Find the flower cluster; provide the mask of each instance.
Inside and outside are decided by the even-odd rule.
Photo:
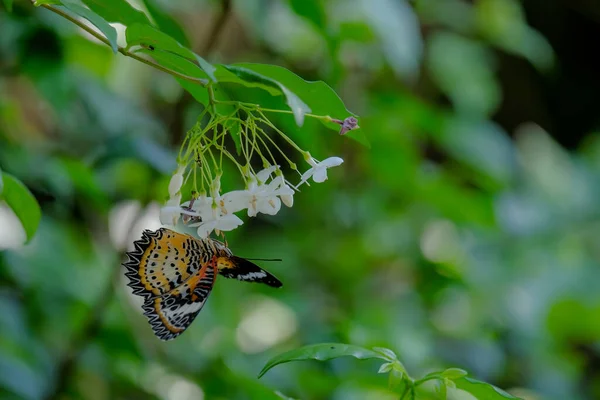
[[[288,137],[274,126],[261,112],[257,118],[250,110],[246,109],[248,117],[244,120],[236,118],[242,129],[238,133],[238,158],[230,153],[225,146],[225,138],[226,134],[235,135],[225,128],[233,117],[224,120],[211,118],[208,124],[201,127],[199,123],[188,133],[178,159],[178,168],[173,175],[168,187],[169,199],[160,212],[161,224],[175,226],[180,220],[189,226],[197,228],[198,237],[207,238],[213,231],[217,233],[231,231],[244,223],[237,213],[245,212],[249,218],[261,214],[276,215],[283,205],[292,208],[295,193],[301,185],[306,184],[311,180],[316,183],[324,182],[327,178],[327,169],[342,164],[343,160],[338,157],[332,157],[319,161],[312,157],[309,152],[302,150]],[[301,153],[308,165],[308,169],[300,175],[300,181],[294,186],[285,177],[273,154],[275,149],[289,165],[291,170],[297,171],[297,167],[260,125],[262,125],[277,133],[295,149]],[[244,189],[222,193],[221,188],[222,165],[224,157],[233,163],[238,169],[245,184]],[[190,180],[192,184],[189,197],[182,195],[184,184]],[[262,163],[264,169],[255,172],[252,166],[254,160]]]
[[[287,182],[278,166],[271,165],[255,174],[249,172],[246,174],[247,184],[245,190],[236,190],[221,194],[220,185],[220,175],[213,181],[210,188],[210,196],[203,194],[197,196],[188,201],[181,203],[181,188],[184,181],[183,174],[184,170],[180,167],[172,177],[169,186],[169,192],[170,198],[161,210],[160,218],[162,223],[166,225],[176,225],[180,218],[191,227],[197,227],[198,236],[202,238],[208,237],[212,231],[231,231],[244,223],[236,213],[243,211],[247,212],[248,217],[256,217],[259,213],[271,215],[277,214],[281,208],[282,203],[288,207],[292,207],[295,191],[310,178],[317,183],[324,182],[327,178],[327,169],[341,164],[343,160],[338,157],[331,157],[320,162],[311,157],[307,160],[311,167],[302,175],[300,183],[294,187]]]

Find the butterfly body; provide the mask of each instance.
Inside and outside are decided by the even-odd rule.
[[[144,298],[143,310],[154,332],[160,339],[171,340],[187,329],[203,307],[214,285],[219,274],[227,278],[234,278],[242,281],[259,282],[275,287],[282,286],[281,282],[271,274],[247,260],[233,255],[230,249],[223,243],[212,239],[199,239],[164,228],[153,232],[146,230],[140,240],[134,242],[134,250],[127,253],[129,259],[123,264],[129,281],[128,285],[133,289],[133,293]]]

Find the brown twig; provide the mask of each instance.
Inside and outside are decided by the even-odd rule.
[[[221,34],[223,27],[227,21],[229,17],[231,10],[231,0],[221,0],[221,10],[217,18],[213,24],[208,38],[204,43],[204,45],[200,52],[200,53],[207,57],[209,54],[215,47]]]

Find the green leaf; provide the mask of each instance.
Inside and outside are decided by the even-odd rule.
[[[321,1],[317,0],[289,0],[291,7],[296,14],[303,17],[314,24],[320,31],[325,31],[326,23],[326,15],[324,10],[324,6]]]
[[[171,36],[184,46],[189,47],[189,41],[184,30],[177,21],[159,7],[154,0],[143,0],[145,6],[153,19],[158,26],[160,30]]]
[[[193,78],[206,79],[207,75],[200,67],[189,60],[171,52],[164,51],[158,48],[151,50],[142,48],[135,51],[137,53],[141,53],[150,56],[160,65],[169,69]],[[191,94],[199,102],[206,105],[208,104],[208,96],[207,89],[202,85],[186,79],[175,77],[181,86]]]
[[[446,384],[444,380],[439,380],[437,383],[436,389],[436,393],[438,393],[440,398],[446,400],[447,398],[447,388]]]
[[[158,48],[164,51],[168,51],[190,60],[194,59],[194,52],[183,46],[170,36],[147,24],[134,24],[126,28],[126,39],[128,47],[137,46],[141,46],[147,48]]]
[[[150,24],[148,17],[141,11],[133,7],[126,0],[82,0],[90,9],[102,17],[107,21],[113,23],[121,23],[126,26],[135,23]]]
[[[391,362],[387,362],[383,364],[382,364],[379,369],[377,373],[386,373],[390,372],[393,368],[393,363]]]
[[[456,389],[456,385],[454,381],[450,379],[446,378],[444,378],[443,381],[445,385],[447,388]]]
[[[490,384],[468,377],[463,377],[454,381],[457,388],[465,391],[482,400],[491,400],[514,399],[518,400],[523,398],[516,397]]]
[[[215,67],[182,45],[173,38],[151,26],[144,24],[134,24],[126,28],[126,37],[128,48],[135,46],[140,46],[149,49],[157,49],[175,54],[191,61],[197,61],[200,67],[208,76],[213,81],[217,81],[214,74]]]
[[[273,90],[280,92],[285,96],[287,104],[292,111],[297,125],[302,126],[305,114],[312,111],[298,96],[279,81],[247,68],[239,65],[221,65],[222,69],[218,69],[221,73],[217,75],[219,81],[223,81],[243,84],[249,87],[259,87],[265,89],[273,94]],[[230,74],[223,73],[223,68],[235,76],[233,79]]]
[[[429,373],[422,378],[416,381],[417,386],[431,380],[438,380],[444,382],[445,386],[449,380],[451,384],[447,386],[453,385],[452,381],[465,377],[468,373],[464,370],[457,368],[449,368],[443,371],[438,371]]]
[[[3,189],[0,198],[4,200],[13,211],[20,221],[23,226],[27,236],[27,241],[31,240],[37,230],[41,217],[41,211],[38,202],[26,186],[20,181],[12,175],[2,172]]]
[[[62,5],[70,11],[86,19],[100,30],[108,40],[114,53],[118,52],[117,35],[116,29],[109,25],[107,21],[97,14],[89,9],[81,5],[80,2],[73,0],[62,0]]]
[[[209,77],[213,82],[217,82],[217,80],[215,76],[216,67],[209,63],[201,57],[194,53],[194,57],[198,62],[200,67]]]
[[[461,378],[469,374],[464,370],[457,368],[449,368],[445,370],[440,374],[441,377],[449,379],[454,380]]]
[[[347,110],[343,102],[334,90],[323,81],[307,81],[285,68],[279,66],[253,63],[240,63],[233,65],[251,70],[275,80],[284,85],[305,101],[309,106],[313,114],[325,116],[330,116],[337,119],[342,120],[350,116],[359,117]],[[369,143],[361,128],[349,131],[346,135],[369,147]],[[330,121],[320,120],[327,127],[338,132],[340,131],[340,125]]]
[[[312,360],[325,361],[336,358],[347,356],[351,356],[360,359],[371,359],[376,358],[388,361],[382,354],[376,352],[359,346],[336,343],[323,343],[321,344],[309,345],[283,353],[270,359],[260,372],[257,378],[261,377],[270,369],[277,365],[294,361]]]
[[[242,85],[246,87],[262,89],[274,96],[281,95],[282,93],[278,85],[274,84],[266,79],[262,80],[251,77],[247,80],[230,70],[231,65],[217,64],[216,67],[217,69],[215,75],[218,82],[232,83]]]
[[[3,0],[3,3],[8,12],[12,12],[13,0]]]
[[[397,356],[394,351],[391,350],[387,348],[375,347],[373,347],[373,350],[381,354],[385,357],[390,361],[394,361],[397,360]]]
[[[34,2],[34,6],[38,7],[44,5],[61,5],[61,1],[57,0],[37,0]]]
[[[0,168],[0,198],[1,196],[3,191],[4,185],[2,175],[2,171]]]

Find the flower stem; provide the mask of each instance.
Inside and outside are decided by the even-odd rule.
[[[306,152],[300,148],[295,142],[279,129],[260,111],[258,111],[258,112],[262,118],[258,121],[260,121],[264,123],[275,131],[293,147],[301,153],[303,154]]]
[[[242,108],[249,110],[261,111],[265,112],[276,113],[281,113],[286,114],[293,115],[293,111],[289,110],[276,109],[264,108],[259,104],[243,102],[233,101],[217,101],[217,103],[222,104],[238,105]],[[320,120],[327,122],[331,122],[335,119],[328,115],[320,115],[309,113],[307,113],[303,116]]]
[[[261,129],[259,127],[259,130],[272,144],[281,154],[289,164],[292,169],[296,170],[297,168],[295,163],[291,161],[283,151],[279,147],[271,137],[265,132]],[[268,149],[268,147],[264,141],[257,135],[258,137],[266,148]]]
[[[401,395],[400,400],[404,400],[406,396],[410,389],[410,386],[407,384],[404,389]]]
[[[303,116],[316,119],[328,122],[332,121],[332,117],[331,117],[327,115],[319,115],[308,113],[307,113]],[[293,113],[291,110],[271,109],[264,108],[260,107],[260,111],[268,112],[273,113],[281,113],[293,115]]]
[[[218,175],[220,171],[219,170],[219,166],[213,153],[210,148],[212,146],[216,147],[216,143],[215,143],[218,139],[219,138],[208,139],[205,135],[204,137],[204,143],[206,150],[211,158],[214,166],[216,170],[215,172],[217,176]]]
[[[206,86],[207,88],[209,100],[209,104],[212,110],[214,116],[215,115],[217,114],[216,107],[217,100],[216,100],[213,87],[210,84]]]
[[[185,159],[189,158],[191,152],[195,151],[198,147],[202,145],[201,141],[206,134],[208,132],[220,123],[223,119],[213,118],[211,116],[210,120],[204,128],[199,128],[199,124],[196,124],[190,132],[191,136],[189,142],[188,148],[186,152]]]

